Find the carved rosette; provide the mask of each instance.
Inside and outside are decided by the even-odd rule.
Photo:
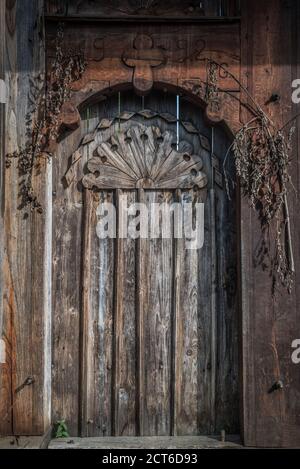
[[[194,155],[192,145],[186,142],[181,142],[177,149],[174,143],[174,133],[167,130],[163,134],[157,126],[134,125],[126,131],[116,132],[109,141],[103,142],[96,148],[97,155],[90,159],[87,165],[88,173],[83,178],[82,182],[84,187],[88,189],[133,189],[138,188],[173,189],[190,189],[194,188],[201,189],[205,188],[207,184],[207,177],[203,170],[203,163],[200,155]]]

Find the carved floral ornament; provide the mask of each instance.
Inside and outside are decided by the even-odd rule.
[[[169,189],[190,189],[194,188],[201,189],[205,188],[207,184],[207,177],[203,170],[203,162],[201,156],[193,154],[192,144],[182,141],[178,147],[174,143],[175,134],[168,130],[162,133],[159,127],[151,125],[147,126],[137,123],[127,130],[118,131],[112,135],[108,141],[100,143],[96,150],[97,155],[90,159],[87,164],[88,173],[83,177],[82,184],[86,189],[125,189],[146,188]]]

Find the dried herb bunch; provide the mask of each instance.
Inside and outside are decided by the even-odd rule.
[[[294,265],[288,202],[288,187],[291,183],[291,178],[288,171],[290,163],[292,127],[286,136],[282,129],[277,128],[239,80],[224,67],[216,62],[206,59],[208,65],[206,98],[209,106],[222,91],[218,85],[218,78],[220,72],[232,78],[239,86],[241,90],[241,95],[246,95],[246,103],[240,98],[240,102],[254,116],[236,134],[232,143],[228,149],[223,166],[227,192],[230,199],[230,182],[226,170],[226,165],[229,155],[233,153],[236,170],[244,196],[248,198],[252,206],[258,211],[262,230],[262,241],[257,253],[257,259],[264,269],[269,269],[272,277],[273,294],[279,282],[291,292],[293,281]]]
[[[291,241],[291,235],[287,196],[288,192],[288,185],[292,182],[288,170],[290,160],[292,128],[287,136],[282,131],[277,129],[264,113],[251,120],[237,132],[232,147],[237,174],[239,176],[243,194],[249,199],[252,206],[258,211],[262,228],[263,240],[259,254],[261,264],[267,268],[266,259],[269,258],[273,282],[273,292],[278,280],[290,291],[292,287],[294,265]],[[270,236],[271,230],[274,234],[273,241]]]
[[[68,99],[70,95],[70,85],[75,81],[80,79],[85,69],[85,64],[82,51],[71,51],[67,54],[63,52],[62,47],[64,35],[64,31],[63,24],[59,24],[57,31],[55,57],[50,70],[50,78],[46,89],[44,77],[40,75],[30,82],[29,101],[29,108],[26,118],[26,129],[27,141],[25,147],[6,156],[6,166],[9,168],[14,157],[18,160],[18,167],[20,178],[20,186],[19,195],[21,199],[21,208],[28,206],[33,210],[44,211],[37,198],[32,185],[32,179],[33,169],[39,165],[40,158],[45,157],[50,158],[52,155],[50,150],[52,142],[57,140],[59,132],[59,116],[63,105]]]

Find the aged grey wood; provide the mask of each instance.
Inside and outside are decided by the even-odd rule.
[[[137,343],[137,393],[138,391],[137,400],[137,435],[143,435],[144,427],[144,413],[145,391],[145,377],[144,372],[145,362],[144,347],[145,345],[144,312],[143,306],[145,301],[146,294],[146,290],[143,278],[143,256],[146,240],[140,237],[136,240],[136,309],[137,321],[136,319],[137,329],[137,335],[136,339]],[[137,192],[137,199],[138,203],[145,203],[145,196],[144,191],[141,187]]]
[[[66,191],[63,183],[68,165],[68,158],[77,148],[81,139],[81,128],[72,134],[67,141],[62,141],[53,159],[53,193],[52,266],[52,343],[53,347],[52,360],[52,419],[53,423],[64,418],[67,422],[70,434],[78,435],[79,429],[78,417],[79,413],[79,347],[80,299],[81,264],[82,226],[82,195],[77,189]],[[79,165],[76,170],[78,175],[81,169]]]
[[[28,450],[36,449],[40,449],[43,444],[44,436],[20,436],[22,437],[14,436],[9,436],[0,438],[0,450],[6,450],[10,449],[14,450],[21,449],[30,449]]]
[[[111,390],[113,370],[113,337],[114,307],[113,293],[114,265],[115,254],[114,243],[113,239],[99,239],[96,234],[97,210],[100,201],[113,202],[113,193],[91,194],[86,190],[85,207],[85,239],[83,252],[85,253],[83,269],[83,298],[82,321],[82,371],[81,375],[82,387],[82,405],[81,432],[83,436],[94,435],[110,435],[113,429],[111,404],[112,400]]]
[[[144,320],[144,380],[145,384],[144,409],[144,427],[141,435],[168,435],[170,431],[170,413],[171,365],[171,330],[173,262],[172,263],[173,239],[150,239],[145,243],[141,261],[142,265],[142,283],[145,290],[145,297],[142,305]],[[145,203],[172,203],[173,195],[167,191],[146,191],[145,196]]]
[[[291,359],[291,338],[299,335],[299,283],[296,273],[294,289],[290,296],[278,285],[274,298],[269,293],[272,286],[267,270],[263,269],[258,257],[258,248],[261,244],[260,227],[256,215],[249,211],[246,201],[242,201],[241,214],[242,223],[241,228],[242,248],[241,252],[243,296],[242,300],[243,318],[242,322],[243,352],[243,419],[244,439],[245,445],[280,447],[299,446],[300,431],[299,422],[299,371]],[[281,97],[282,103],[291,103],[288,85],[299,74],[299,47],[294,45],[299,43],[299,4],[292,1],[284,5],[280,1],[273,2],[270,16],[266,12],[269,3],[265,1],[251,5],[242,1],[242,75],[243,83],[279,128],[297,112],[294,105],[293,113],[290,105],[279,107],[273,103],[267,103],[275,88]],[[291,221],[293,219],[295,245],[299,244],[298,207],[293,188],[289,192]],[[299,184],[299,161],[296,155],[299,143],[299,135],[294,143],[295,156],[290,170],[294,186]],[[286,384],[281,392],[268,392],[272,386],[279,378]],[[295,251],[295,261],[299,266],[299,250]],[[254,76],[246,74],[249,68],[257,71]],[[251,32],[254,19],[256,24],[255,33]],[[263,61],[266,66],[261,70],[258,64]],[[267,19],[269,26],[267,35],[265,27]],[[243,113],[243,121],[248,117]],[[265,84],[258,87],[257,83]],[[257,51],[259,47],[259,57]]]
[[[165,437],[115,437],[111,438],[107,437],[101,438],[82,438],[62,439],[52,440],[49,445],[49,449],[137,449],[141,448],[148,449],[223,449],[243,449],[239,436],[227,435],[226,442],[221,442],[219,438],[209,436]]]
[[[212,328],[211,319],[211,274],[210,211],[209,204],[205,203],[205,232],[204,245],[198,254],[185,252],[180,240],[99,240],[96,234],[97,208],[109,193],[114,205],[122,193],[126,193],[131,201],[175,200],[174,190],[152,188],[143,176],[155,176],[168,179],[175,169],[177,183],[180,187],[179,174],[191,165],[199,164],[200,170],[210,179],[209,129],[204,123],[201,112],[189,103],[182,102],[182,117],[185,122],[192,118],[193,125],[200,129],[200,134],[189,133],[181,126],[179,152],[174,151],[174,132],[177,122],[168,122],[158,115],[164,111],[174,114],[175,98],[169,94],[154,92],[145,98],[148,108],[158,110],[147,118],[133,111],[142,109],[140,99],[128,93],[121,95],[121,102],[130,117],[121,121],[112,117],[120,106],[114,97],[89,109],[84,115],[83,128],[61,143],[61,152],[74,155],[78,149],[82,156],[65,162],[56,168],[63,177],[69,168],[74,172],[65,194],[67,201],[56,214],[57,222],[65,211],[69,214],[64,225],[75,241],[76,251],[70,251],[70,237],[60,258],[79,266],[64,272],[68,283],[61,288],[59,283],[54,287],[64,303],[68,305],[71,286],[78,282],[74,276],[80,266],[78,257],[82,256],[84,267],[81,279],[83,283],[82,314],[82,328],[77,320],[72,324],[71,335],[65,333],[63,345],[76,359],[76,329],[81,339],[81,389],[79,422],[71,411],[72,405],[76,410],[78,363],[72,359],[67,372],[73,385],[66,387],[66,374],[61,363],[64,358],[63,350],[54,354],[57,365],[53,377],[54,390],[53,407],[55,419],[64,411],[73,436],[79,424],[83,436],[176,434],[180,435],[219,432],[224,420],[216,423],[213,418],[212,402],[224,402],[220,408],[229,429],[235,427],[236,409],[231,410],[224,395],[232,393],[231,377],[227,379],[223,389],[212,398],[211,347]],[[123,178],[117,178],[113,184],[93,189],[84,189],[87,198],[83,201],[79,182],[87,169],[97,173],[108,166],[124,174],[131,171],[135,179],[142,179],[142,184],[133,183],[131,189],[122,188]],[[74,289],[73,304],[80,309],[80,297]],[[231,345],[227,344],[225,363],[229,363]],[[58,236],[55,242],[55,249],[61,249],[62,237]],[[176,249],[180,268],[176,284]],[[104,119],[110,120],[110,124],[100,128],[99,122]],[[84,225],[85,237],[82,251],[80,241]],[[200,198],[205,201],[205,188],[199,190]],[[85,144],[82,138],[85,133],[92,136]],[[64,396],[64,408],[58,398],[59,392]],[[59,301],[55,302],[55,315],[59,314]],[[89,221],[82,225],[82,212]],[[237,324],[229,322],[233,331]],[[227,306],[221,313],[227,315]],[[189,195],[182,189],[185,199]],[[61,332],[57,327],[55,337]],[[223,223],[227,219],[224,212]],[[236,395],[233,391],[232,402]],[[59,181],[59,175],[53,179]]]
[[[207,177],[202,170],[203,163],[200,155],[195,155],[174,150],[172,144],[176,137],[170,132],[161,133],[160,128],[150,126],[146,127],[134,125],[125,132],[119,132],[111,137],[109,142],[101,143],[97,150],[98,155],[90,160],[87,165],[89,172],[83,179],[82,184],[87,188],[111,189],[116,188],[131,189],[140,187],[172,189],[197,187],[202,188],[207,185]]]
[[[187,241],[178,239],[173,241],[177,243],[176,250],[177,248],[176,264],[177,268],[176,275],[176,290],[173,294],[176,302],[176,313],[175,354],[175,377],[173,377],[175,388],[175,394],[174,398],[176,407],[176,413],[174,419],[174,431],[176,435],[194,435],[198,433],[198,408],[202,400],[199,394],[198,359],[200,337],[198,321],[199,309],[199,287],[198,289],[200,260],[198,250],[187,249]],[[192,203],[202,199],[192,191],[181,191],[181,203],[185,202]]]
[[[9,169],[5,172],[5,200],[1,210],[5,210],[6,254],[4,261],[3,277],[4,297],[3,308],[5,335],[8,346],[6,356],[5,381],[10,376],[4,403],[4,416],[1,408],[1,421],[13,426],[13,430],[17,435],[42,434],[50,419],[50,359],[49,346],[50,342],[49,279],[49,241],[46,234],[46,221],[49,217],[48,207],[43,214],[31,213],[29,207],[21,208],[19,193],[20,176],[16,160]],[[37,0],[33,2],[6,2],[6,67],[7,99],[6,116],[7,128],[5,146],[8,153],[24,147],[27,140],[25,123],[27,113],[33,110],[28,97],[32,85],[40,76],[43,80],[45,62],[44,51],[43,2]],[[32,182],[39,200],[43,205],[48,193],[47,164],[42,156],[33,171]],[[28,378],[32,378],[31,385],[23,387],[21,391],[15,392]]]
[[[194,4],[189,1],[166,1],[162,4],[158,3],[124,1],[114,2],[94,2],[92,7],[88,1],[79,1],[65,2],[62,0],[46,0],[46,14],[51,17],[82,18],[104,18],[133,19],[137,21],[139,18],[156,20],[163,19],[179,19],[186,20],[191,19],[193,20],[205,17],[224,17],[237,16],[239,13],[238,2],[235,0],[226,0],[221,2],[220,0],[205,0],[198,4]]]
[[[10,342],[9,329],[10,318],[3,314],[3,298],[4,276],[4,200],[5,160],[5,100],[3,96],[0,100],[0,190],[0,278],[0,335],[2,355],[0,363],[0,434],[8,434],[12,432],[10,407],[11,405],[11,365],[10,361],[11,357]],[[5,81],[5,38],[6,34],[5,11],[5,3],[3,0],[0,5],[0,80]]]
[[[135,263],[136,249],[136,244],[135,240],[128,238],[121,239],[119,238],[115,240],[116,247],[115,260],[114,296],[115,300],[114,311],[114,361],[113,365],[114,381],[114,434],[122,436],[131,435],[136,435],[136,339],[136,307],[135,303],[136,287],[136,267]],[[117,214],[119,214],[120,195],[127,197],[127,204],[128,206],[136,201],[136,197],[135,192],[116,190],[116,202]]]

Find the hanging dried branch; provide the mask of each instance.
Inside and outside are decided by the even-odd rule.
[[[209,60],[207,62],[207,80],[206,84],[205,101],[210,104],[215,102],[219,100],[218,79],[218,74],[219,70],[218,65],[216,62]]]
[[[6,167],[10,168],[13,157],[18,160],[18,168],[20,176],[20,186],[19,195],[21,199],[21,207],[30,206],[31,210],[37,209],[41,213],[43,209],[37,198],[32,187],[32,175],[34,167],[38,164],[39,158],[46,153],[49,159],[52,156],[48,149],[51,142],[56,141],[59,133],[59,116],[63,105],[68,99],[70,95],[70,85],[81,77],[84,72],[85,65],[82,51],[71,51],[67,54],[62,51],[63,37],[64,37],[63,24],[58,25],[56,40],[56,49],[55,58],[51,68],[49,84],[47,89],[45,90],[44,80],[39,79],[31,82],[29,97],[30,108],[26,117],[26,132],[28,139],[24,148],[6,156]]]
[[[292,127],[286,137],[282,129],[277,129],[271,120],[247,90],[234,75],[229,72],[225,67],[210,59],[204,59],[207,63],[207,82],[205,98],[209,106],[215,101],[221,91],[218,85],[218,78],[220,69],[235,81],[246,96],[248,101],[246,108],[255,116],[238,131],[225,157],[223,165],[227,192],[230,199],[229,179],[226,170],[226,165],[229,154],[233,152],[236,170],[244,194],[249,200],[252,206],[258,211],[262,230],[262,244],[258,252],[259,261],[264,268],[269,267],[272,277],[274,294],[278,281],[290,291],[293,283],[294,263],[288,201],[288,186],[292,183],[288,170],[290,162],[291,146],[291,139],[294,128]],[[245,105],[240,98],[241,105]],[[275,233],[273,239],[271,233]]]

